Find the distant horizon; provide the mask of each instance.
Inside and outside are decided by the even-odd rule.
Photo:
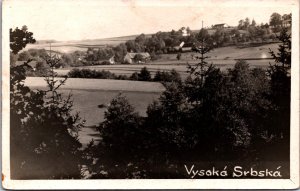
[[[276,12],[282,15],[291,13],[291,6],[296,3],[296,0],[292,0],[287,3],[285,0],[255,0],[241,4],[239,0],[188,0],[183,2],[176,0],[155,0],[151,1],[117,0],[107,1],[101,0],[97,1],[93,0],[80,0],[76,1],[68,0],[61,1],[57,0],[40,1],[36,0],[27,1],[15,0],[3,1],[3,6],[4,10],[11,19],[9,24],[10,28],[22,27],[23,25],[27,26],[29,31],[33,32],[35,39],[42,41],[46,40],[65,41],[78,41],[113,38],[143,34],[153,34],[159,31],[167,32],[173,29],[178,30],[182,27],[190,27],[191,30],[197,30],[201,29],[201,21],[204,20],[204,27],[209,27],[214,24],[225,23],[231,26],[237,26],[239,21],[248,17],[250,21],[255,20],[257,24],[268,23],[272,13]]]

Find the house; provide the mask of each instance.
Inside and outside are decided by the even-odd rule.
[[[193,46],[193,43],[189,43],[181,42],[179,46],[175,46],[174,48],[176,51],[185,52],[191,51]]]
[[[285,27],[291,27],[291,24],[292,20],[290,19],[285,19],[287,20],[282,20],[282,26]]]
[[[220,29],[229,28],[230,26],[229,25],[225,23],[220,23],[222,24],[216,24],[211,27],[214,29]]]
[[[190,34],[188,30],[186,29],[188,28],[184,28],[182,31],[182,36],[190,36]]]
[[[35,72],[36,69],[37,61],[32,61],[28,63],[28,67],[29,65]],[[26,62],[24,61],[16,61],[15,64],[15,66],[19,66],[24,64]]]
[[[144,63],[150,60],[151,58],[150,54],[147,52],[137,53],[133,53],[129,52],[125,55],[124,59],[124,63],[132,64],[133,63]]]

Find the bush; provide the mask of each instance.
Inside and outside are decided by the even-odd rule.
[[[181,83],[181,79],[180,75],[176,70],[172,69],[171,72],[167,72],[163,71],[164,72],[157,71],[154,76],[153,81],[164,82],[174,82]]]
[[[110,65],[110,62],[105,60],[106,61],[102,61],[101,64],[102,65]]]
[[[80,69],[74,68],[76,69],[72,69],[68,74],[69,77],[74,78],[87,78],[104,79],[116,79],[121,78],[108,71],[103,70],[101,71],[86,69]]]
[[[141,81],[151,81],[152,77],[151,79],[151,74],[150,73],[146,67],[145,67],[141,69],[139,74],[138,75],[138,80]]]
[[[130,77],[129,79],[132,80],[138,81],[139,80],[139,76],[137,72],[134,72]]]

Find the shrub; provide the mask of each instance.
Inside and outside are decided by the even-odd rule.
[[[167,72],[163,71],[164,72],[157,71],[154,76],[153,81],[166,82],[174,82],[181,83],[181,79],[180,75],[176,70],[172,69],[171,72]]]
[[[130,77],[129,79],[132,80],[138,81],[139,80],[139,76],[137,72],[134,72]]]
[[[101,71],[86,69],[80,69],[74,68],[76,69],[72,69],[68,74],[69,77],[74,78],[87,78],[104,79],[116,79],[121,78],[123,77],[119,77],[112,73],[108,71],[103,70]]]
[[[145,67],[141,69],[139,74],[138,75],[138,80],[141,81],[151,81],[151,75],[147,68]]]

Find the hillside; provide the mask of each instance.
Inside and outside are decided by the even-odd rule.
[[[34,44],[28,44],[24,50],[33,49],[49,49],[50,45],[49,42],[51,42],[51,48],[52,50],[64,53],[68,53],[73,52],[78,50],[81,51],[86,51],[88,47],[89,48],[99,48],[107,46],[115,46],[121,43],[124,43],[129,40],[134,40],[139,34],[135,35],[125,36],[100,39],[91,39],[75,41],[58,41],[50,40],[52,41],[44,40],[38,41],[38,43]],[[146,34],[147,37],[152,35],[150,34]]]

